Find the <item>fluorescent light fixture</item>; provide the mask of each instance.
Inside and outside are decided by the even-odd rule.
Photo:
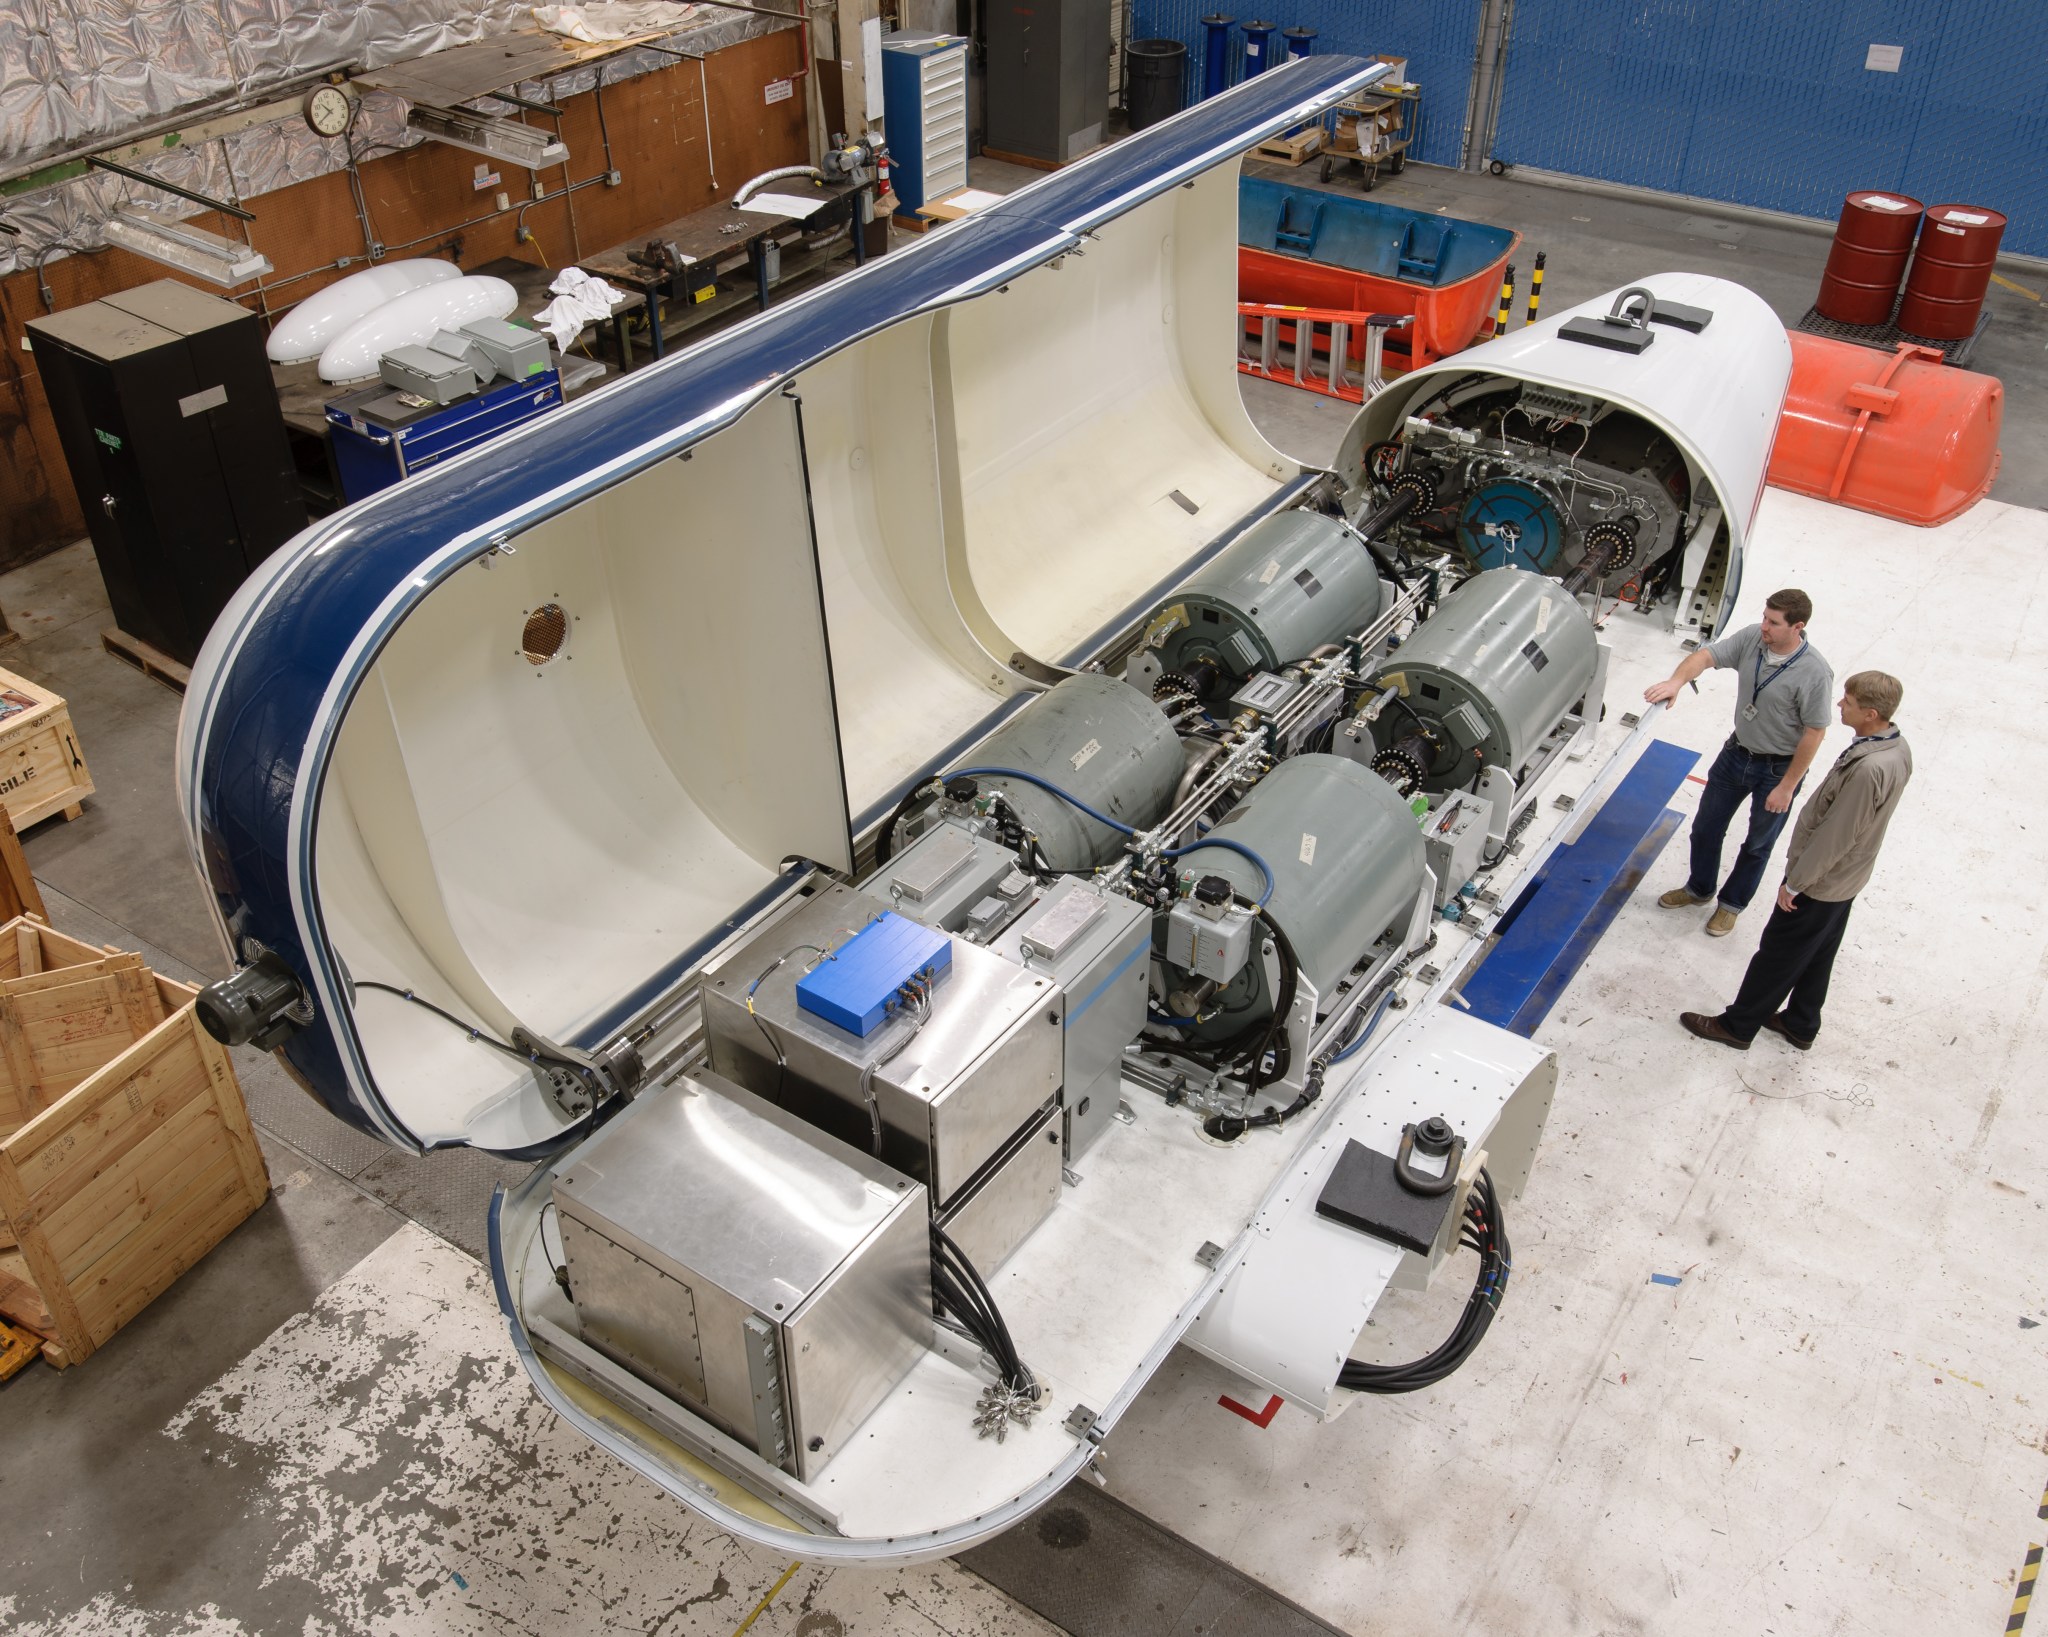
[[[117,212],[102,225],[107,241],[172,268],[203,278],[225,288],[234,287],[273,271],[273,263],[251,247],[179,221],[159,221],[123,210]]]
[[[414,105],[408,113],[408,126],[433,139],[534,171],[566,162],[569,151],[560,140],[544,130],[507,120],[456,110]]]

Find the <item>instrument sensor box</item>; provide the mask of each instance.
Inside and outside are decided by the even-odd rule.
[[[864,1039],[883,1023],[891,1003],[907,983],[921,976],[934,979],[952,966],[952,945],[949,935],[923,926],[889,911],[868,925],[797,981],[795,992],[799,1008]]]

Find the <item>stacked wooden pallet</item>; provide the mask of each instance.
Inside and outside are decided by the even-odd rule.
[[[43,1358],[61,1367],[84,1360],[264,1202],[269,1181],[227,1051],[199,1027],[192,1002],[197,991],[148,970],[139,956],[70,939],[29,914],[0,927],[0,1316],[41,1336]]]

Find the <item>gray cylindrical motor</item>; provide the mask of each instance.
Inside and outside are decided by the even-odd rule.
[[[1006,768],[1034,774],[1096,811],[1140,830],[1164,817],[1184,766],[1181,745],[1158,706],[1122,681],[1102,675],[1080,674],[1064,679],[1006,723],[966,758],[969,769]],[[1053,868],[1065,871],[1087,870],[1110,860],[1122,849],[1122,833],[1091,819],[1063,798],[1024,780],[977,772],[974,779],[982,794],[999,792],[1026,828],[1037,835]]]
[[[1265,860],[1275,882],[1265,912],[1287,937],[1304,977],[1322,996],[1414,907],[1425,868],[1425,848],[1415,815],[1387,782],[1357,763],[1332,755],[1308,754],[1282,762],[1210,836],[1244,845]],[[1189,1038],[1217,1038],[1264,1019],[1272,1010],[1264,963],[1255,950],[1248,964],[1209,1002],[1214,1012]],[[1221,875],[1245,898],[1256,902],[1264,886],[1259,869],[1246,858],[1223,847],[1202,844],[1182,857],[1177,865],[1183,884]]]
[[[1156,648],[1163,670],[1189,677],[1205,697],[1216,697],[1252,674],[1290,664],[1370,623],[1380,612],[1383,587],[1371,555],[1345,525],[1313,511],[1288,510],[1261,520],[1161,604],[1147,624],[1146,645]]]
[[[1374,728],[1381,749],[1403,744],[1418,757],[1422,788],[1435,791],[1466,785],[1484,765],[1498,765],[1517,776],[1562,717],[1582,698],[1596,671],[1597,641],[1592,624],[1573,596],[1552,579],[1522,569],[1500,568],[1478,574],[1453,591],[1403,645],[1383,662],[1373,680],[1376,687],[1395,686],[1402,702],[1381,710]],[[1418,717],[1427,743],[1417,748]]]

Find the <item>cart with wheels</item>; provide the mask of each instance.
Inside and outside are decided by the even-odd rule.
[[[1340,103],[1325,113],[1325,153],[1320,164],[1320,180],[1331,181],[1339,165],[1355,166],[1362,177],[1362,191],[1373,191],[1382,173],[1399,174],[1405,166],[1407,154],[1419,131],[1420,89],[1412,86],[1394,90],[1375,88]]]

